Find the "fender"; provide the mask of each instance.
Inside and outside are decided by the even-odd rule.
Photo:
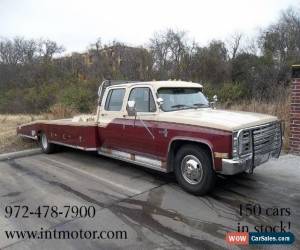
[[[212,166],[214,170],[215,169],[213,149],[213,146],[210,141],[209,141],[205,139],[195,138],[191,137],[187,137],[175,136],[170,141],[168,147],[168,149],[167,154],[168,152],[167,158],[169,158],[170,151],[172,143],[176,141],[188,141],[192,142],[201,143],[207,146],[210,150],[212,162]],[[173,167],[171,163],[171,166],[168,166],[168,170],[169,172],[173,171]]]

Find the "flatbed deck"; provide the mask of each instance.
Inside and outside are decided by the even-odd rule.
[[[25,126],[19,126],[17,129],[18,134],[21,136],[33,139],[38,141],[38,136],[40,132],[44,132],[48,134],[50,143],[66,146],[83,150],[90,151],[96,151],[99,146],[99,136],[100,130],[98,127],[98,123],[91,121],[81,122],[83,121],[74,121],[74,119],[60,119],[58,120],[42,120],[30,123]]]

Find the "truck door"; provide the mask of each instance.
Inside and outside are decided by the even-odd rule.
[[[120,149],[123,147],[122,143],[123,127],[123,118],[124,114],[123,109],[124,98],[126,89],[121,87],[119,88],[115,88],[108,90],[108,92],[105,99],[105,103],[103,103],[102,110],[100,115],[99,124],[99,130],[100,140],[101,146],[106,148],[113,149]]]
[[[155,155],[155,141],[156,137],[155,133],[155,129],[157,125],[156,118],[156,114],[157,108],[153,96],[153,92],[150,87],[143,86],[134,87],[130,90],[127,102],[130,101],[135,101],[136,106],[137,116],[135,117],[131,117],[126,114],[124,117],[123,135],[123,139],[126,144],[126,151],[129,152],[145,155]]]

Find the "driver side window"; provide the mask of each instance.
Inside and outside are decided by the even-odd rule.
[[[107,96],[105,106],[105,110],[108,111],[120,111],[122,107],[124,95],[125,95],[125,90],[124,88],[120,88],[118,89],[114,89],[110,90]]]
[[[136,87],[131,90],[128,101],[135,101],[135,105],[137,113],[138,112],[155,112],[156,110],[156,108],[153,96],[151,91],[150,88],[146,87]]]

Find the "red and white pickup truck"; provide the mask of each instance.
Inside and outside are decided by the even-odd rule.
[[[99,103],[96,115],[82,115],[69,119],[37,121],[20,126],[16,129],[18,135],[40,141],[41,149],[46,153],[55,152],[56,145],[60,145],[88,151],[96,151],[101,155],[107,156],[164,172],[170,172],[174,171],[178,182],[186,190],[192,193],[200,195],[207,193],[214,186],[216,174],[231,175],[247,171],[252,172],[255,167],[265,162],[271,157],[279,157],[282,145],[282,134],[281,123],[276,117],[264,114],[219,110],[211,106],[202,92],[202,85],[189,82],[175,81],[131,82],[124,83],[109,81],[104,81],[98,89]]]

